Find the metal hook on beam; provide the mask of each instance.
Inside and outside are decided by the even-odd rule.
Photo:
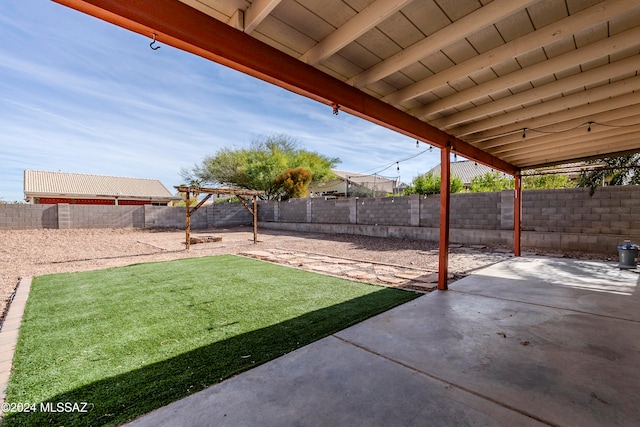
[[[152,50],[156,50],[160,48],[162,46],[153,46],[156,42],[156,37],[157,37],[155,33],[153,33],[153,40],[150,44],[150,47]]]

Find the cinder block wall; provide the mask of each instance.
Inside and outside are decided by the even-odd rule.
[[[523,203],[522,242],[524,247],[535,247],[562,250],[574,250],[615,254],[617,246],[627,239],[640,244],[640,186],[599,187],[591,197],[589,189],[537,190],[523,192]],[[282,210],[283,203],[267,202],[264,207],[269,213],[259,214],[260,226],[305,231],[358,234],[434,240],[438,238],[440,203],[439,195],[371,199],[329,200],[315,199],[307,200],[307,204],[286,203],[287,214],[285,218],[278,216],[278,209]],[[495,193],[468,193],[451,195],[451,241],[459,243],[476,244],[513,245],[514,207],[514,194],[512,190]],[[310,210],[311,214],[306,221],[304,213]]]
[[[311,207],[311,215],[313,223],[325,223],[330,224],[351,223],[355,223],[355,211],[357,204],[357,200],[355,199],[326,200],[322,199],[313,199]]]
[[[640,234],[640,186],[613,186],[596,188],[595,193],[591,197],[587,188],[578,188],[562,190],[523,191],[523,230],[543,232],[585,233],[594,234]]]
[[[541,190],[523,192],[523,246],[614,253],[616,246],[626,238],[640,244],[640,186],[600,187],[591,196],[589,189]],[[334,200],[314,199],[299,199],[283,202],[264,201],[258,203],[258,218],[262,227],[333,233],[345,233],[433,240],[438,238],[440,199],[436,196],[420,196]],[[51,228],[158,227],[185,228],[185,209],[180,207],[60,205],[0,205],[0,229]],[[514,203],[513,190],[497,193],[455,194],[451,196],[451,241],[460,243],[513,244]],[[221,203],[200,208],[191,218],[192,229],[198,229],[252,224],[252,217],[240,203]]]
[[[43,228],[58,228],[58,211],[56,205],[36,205],[14,204],[0,204],[0,229],[20,229]]]
[[[511,203],[511,222],[513,219],[513,200],[512,191],[507,192],[489,193],[470,193],[452,194],[450,200],[450,223],[452,228],[465,229],[497,230],[502,229],[503,213],[501,209],[501,205],[504,193],[511,194],[510,205]],[[439,227],[440,204],[440,195],[420,196],[420,226],[425,227]],[[504,219],[509,220],[506,216]],[[510,226],[513,227],[512,221]]]
[[[278,202],[278,221],[283,222],[311,222],[307,216],[308,212],[308,207],[307,205],[311,203],[311,199],[292,199],[282,202]]]
[[[145,220],[144,206],[121,206],[99,205],[67,205],[69,212],[69,228],[143,228]]]
[[[411,197],[386,197],[384,198],[377,198],[373,199],[369,198],[358,199],[356,205],[357,209],[356,216],[356,220],[357,224],[368,225],[388,225],[411,226]]]
[[[1,204],[0,209],[0,229],[23,229],[56,228],[64,229],[97,228],[174,228],[185,229],[185,207],[154,206],[150,205],[138,206],[80,205],[65,204],[51,205]],[[206,205],[197,211],[191,217],[191,229],[203,229],[215,227],[226,227],[252,224],[253,216],[239,203]]]
[[[186,211],[184,207],[153,206],[149,205],[144,205],[144,223],[143,227],[148,228],[173,228],[184,229],[186,222]],[[203,228],[207,228],[208,224],[207,211],[207,207],[198,209],[192,216],[190,220],[192,229]]]
[[[251,225],[253,222],[253,217],[241,203],[219,203],[207,207],[207,222],[206,227],[202,227],[200,228],[223,227],[227,227],[245,225]]]

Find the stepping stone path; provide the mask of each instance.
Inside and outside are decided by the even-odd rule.
[[[240,255],[299,268],[320,273],[391,287],[407,289],[424,292],[429,292],[437,288],[438,275],[437,271],[430,271],[420,270],[408,267],[360,261],[298,251],[274,250],[260,250],[243,252]],[[454,274],[449,274],[448,279],[450,280],[455,278]]]

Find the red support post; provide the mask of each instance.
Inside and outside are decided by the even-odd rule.
[[[447,280],[448,276],[448,263],[450,215],[450,146],[445,146],[441,151],[441,175],[440,198],[440,221],[439,225],[440,229],[439,250],[438,285],[438,290],[448,290]]]
[[[515,174],[514,197],[514,256],[518,257],[521,256],[521,241],[522,207],[522,182],[520,174]]]

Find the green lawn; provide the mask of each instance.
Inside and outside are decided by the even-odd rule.
[[[34,403],[36,412],[6,414],[3,426],[26,425],[115,425],[126,421],[289,352],[418,296],[414,293],[359,283],[234,256],[219,256],[139,265],[88,272],[51,275],[34,278],[22,325],[7,393],[7,403]]]

